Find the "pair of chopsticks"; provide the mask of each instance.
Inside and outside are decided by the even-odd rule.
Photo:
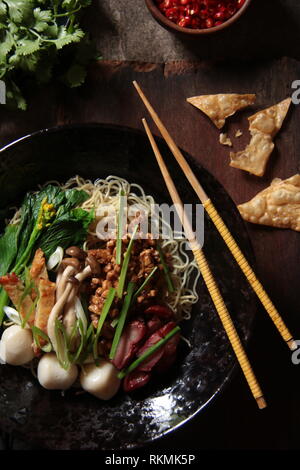
[[[177,209],[179,217],[206,285],[229,340],[248,383],[250,389],[260,409],[265,408],[266,404],[264,397],[241,342],[221,294],[212,274],[203,252],[197,241],[192,234],[192,229],[184,212],[183,205],[151,132],[145,118],[142,121],[162,174],[174,204]],[[292,351],[296,346],[292,336],[272,302],[225,224],[194,174],[192,170],[138,84],[135,80],[133,84],[160,132],[193,188],[211,219],[255,292],[284,340]]]

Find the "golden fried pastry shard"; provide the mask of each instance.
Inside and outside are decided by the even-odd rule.
[[[232,146],[232,142],[231,140],[226,133],[221,133],[219,137],[219,140],[220,144],[230,146]]]
[[[254,103],[256,96],[255,94],[217,94],[215,95],[205,95],[192,97],[187,99],[187,101],[199,109],[207,115],[220,130],[224,126],[226,118],[233,115],[237,111],[246,107]]]
[[[269,158],[274,148],[273,139],[281,128],[291,103],[291,98],[287,98],[281,102],[271,107],[256,113],[248,118],[249,122],[249,130],[251,134],[251,140],[247,147],[243,150],[236,153],[231,152],[230,157],[231,161],[230,166],[247,171],[257,176],[263,176]]]
[[[244,220],[254,223],[282,228],[289,228],[300,232],[300,174],[297,174],[285,180],[278,179],[273,180],[270,186],[256,195],[253,199],[246,203],[237,206]]]

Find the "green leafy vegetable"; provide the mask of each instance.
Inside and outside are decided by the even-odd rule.
[[[17,224],[8,226],[0,240],[0,271],[1,275],[11,272],[21,275],[30,263],[36,249],[40,246],[47,257],[56,250],[57,246],[65,247],[76,244],[80,244],[84,241],[88,227],[95,217],[94,211],[89,212],[77,207],[89,197],[85,191],[75,189],[63,190],[56,186],[48,185],[40,191],[32,194],[27,194],[21,208],[21,221]],[[0,294],[0,326],[3,319],[3,308],[8,302],[7,294],[2,290]]]
[[[176,326],[163,338],[157,342],[157,343],[152,346],[151,346],[139,357],[130,365],[125,369],[120,372],[119,371],[118,378],[122,379],[136,368],[151,355],[161,347],[172,337],[177,333],[180,331],[180,327]]]
[[[7,273],[8,270],[16,256],[17,252],[17,247],[18,231],[19,227],[16,225],[8,225],[5,230],[4,235],[0,239],[0,274],[1,276]]]
[[[80,86],[85,79],[86,67],[91,58],[95,58],[95,50],[93,45],[78,23],[77,13],[91,4],[91,0],[0,0],[0,79],[5,80],[7,92],[7,103],[15,105],[20,109],[26,109],[26,101],[20,88],[23,86],[24,78],[33,78],[38,83],[44,83],[50,80],[53,73],[53,69],[57,69],[58,58],[64,66],[61,78],[69,86]],[[62,49],[68,49],[68,53],[72,52],[71,57],[61,54]]]

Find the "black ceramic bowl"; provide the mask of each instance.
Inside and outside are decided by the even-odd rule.
[[[110,401],[103,402],[87,394],[78,395],[72,390],[67,391],[63,397],[60,392],[44,390],[28,369],[4,365],[0,365],[0,424],[2,431],[14,431],[15,435],[24,439],[30,436],[31,443],[50,449],[123,449],[141,446],[173,430],[198,413],[217,396],[231,376],[236,364],[228,341],[202,281],[198,285],[199,301],[193,310],[191,320],[182,323],[183,335],[190,340],[191,349],[182,341],[176,365],[162,378],[158,376],[142,389],[129,395],[121,391]],[[158,202],[170,202],[169,197],[147,139],[143,133],[128,129],[103,125],[86,125],[45,130],[25,137],[6,147],[0,151],[0,208],[2,227],[9,207],[19,205],[27,190],[36,190],[38,185],[54,179],[62,182],[77,174],[92,179],[113,174],[142,185],[147,193],[152,194]],[[242,339],[246,341],[249,335],[256,306],[256,301],[249,286],[210,221],[206,219],[204,249]],[[233,202],[213,176],[186,155],[192,167],[250,261],[254,260],[244,225]],[[157,140],[183,200],[188,203],[198,202],[190,186],[162,141]]]

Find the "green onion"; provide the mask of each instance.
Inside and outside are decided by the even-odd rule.
[[[49,352],[52,350],[52,346],[49,338],[47,334],[39,328],[38,327],[34,325],[32,328],[33,337],[34,341],[38,348],[45,352]],[[39,337],[40,337],[48,343],[42,346],[40,343]]]
[[[131,253],[135,236],[138,228],[138,225],[136,225],[133,231],[127,250],[125,254],[124,259],[119,278],[119,281],[117,289],[117,294],[118,298],[122,298],[128,267]]]
[[[59,362],[62,367],[66,370],[70,367],[69,353],[68,349],[68,345],[67,334],[65,329],[62,323],[57,319],[55,321],[55,334],[57,345],[56,355]]]
[[[93,348],[93,353],[95,360],[98,356],[98,349],[97,351],[98,344],[98,340],[101,333],[102,328],[106,318],[110,310],[113,301],[115,297],[116,290],[114,288],[110,288],[108,295],[106,299],[102,310],[101,315],[98,321],[97,330],[94,341]]]
[[[70,362],[75,363],[77,362],[80,356],[85,344],[86,340],[85,330],[83,322],[81,318],[79,318],[76,323],[80,333],[80,344],[77,350],[75,355],[69,354],[69,356]]]
[[[121,189],[119,196],[119,210],[118,219],[117,232],[116,253],[116,264],[120,265],[121,263],[122,247],[122,238],[124,223],[123,225],[124,219],[124,214],[123,214],[125,206],[125,202],[124,198],[125,196],[125,192]]]
[[[132,297],[135,285],[135,283],[131,282],[129,282],[127,291],[127,295],[125,296],[124,301],[115,333],[109,357],[110,359],[114,359],[118,344],[119,344],[120,338],[122,334],[128,311],[130,307]]]
[[[135,293],[133,297],[133,302],[135,302],[140,292],[142,292],[155,273],[157,271],[158,267],[156,267],[158,266],[154,267],[147,277],[146,277],[144,281],[137,291]]]
[[[29,270],[27,267],[24,269],[25,277],[25,285],[24,290],[21,296],[20,300],[18,304],[18,311],[21,311],[21,306],[23,302],[27,295],[31,296],[32,291],[34,290],[36,294],[36,297],[25,317],[22,318],[21,327],[25,328],[26,325],[37,305],[39,298],[39,292],[34,283],[31,279]]]
[[[178,332],[180,331],[180,327],[176,326],[163,338],[157,342],[157,343],[150,347],[128,367],[119,372],[118,377],[118,378],[122,379],[136,368],[151,355],[155,352],[162,346],[172,337]]]
[[[79,365],[80,364],[84,363],[85,360],[89,355],[92,351],[94,340],[94,327],[92,323],[90,323],[85,335],[85,340],[83,352],[81,355],[80,360],[78,360]]]
[[[72,345],[74,340],[76,336],[77,330],[79,329],[78,320],[74,323],[74,324],[71,331],[70,335],[68,335],[67,342],[68,340],[67,344],[68,350],[70,350],[72,349]]]
[[[117,318],[113,319],[113,321],[111,323],[111,325],[114,329],[117,324],[118,324],[119,318]]]
[[[175,290],[173,282],[169,272],[169,269],[164,259],[162,248],[161,249],[160,245],[157,245],[157,249],[159,253],[160,257],[161,263],[162,264],[164,273],[168,288],[168,291],[172,293]]]

